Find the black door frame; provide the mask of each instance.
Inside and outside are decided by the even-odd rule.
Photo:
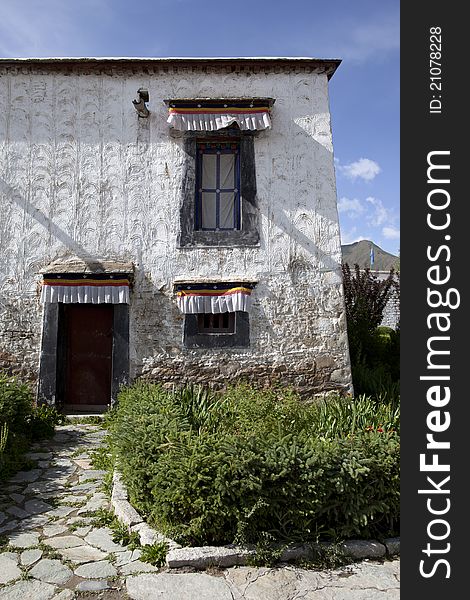
[[[61,387],[63,380],[63,354],[65,350],[63,346],[63,337],[60,332],[64,325],[63,312],[63,303],[45,303],[44,305],[38,389],[38,405],[49,405],[59,408],[63,401],[63,391]],[[111,405],[115,405],[120,387],[129,383],[129,304],[112,304],[113,308],[112,372],[111,381]]]

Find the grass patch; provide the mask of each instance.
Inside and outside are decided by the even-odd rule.
[[[129,550],[134,550],[140,547],[140,538],[137,532],[131,532],[126,525],[122,523],[115,517],[114,520],[109,526],[113,533],[113,541],[129,548]]]
[[[130,532],[127,526],[119,521],[112,511],[105,509],[97,509],[94,513],[90,513],[91,523],[92,527],[100,528],[105,527],[109,528],[113,534],[112,538],[114,542],[126,546],[131,550],[133,550],[140,547],[140,539],[137,532]]]
[[[73,532],[82,527],[85,527],[91,525],[85,520],[81,520],[70,524],[70,525],[67,526],[69,531]]]
[[[42,550],[43,553],[42,558],[63,560],[61,555],[57,550],[46,544],[42,542],[40,542],[37,546],[38,549]]]
[[[108,470],[112,469],[113,463],[113,458],[112,454],[109,450],[109,446],[105,437],[102,443],[102,446],[90,452],[90,458],[93,468],[100,470]]]
[[[99,528],[104,527],[108,527],[115,521],[115,517],[113,512],[106,509],[100,508],[95,511],[90,513],[85,516],[92,518],[91,523],[92,527]]]
[[[140,559],[141,561],[152,565],[158,567],[164,566],[166,562],[166,558],[169,548],[168,543],[164,541],[160,541],[162,542],[157,542],[151,545],[146,545],[141,547],[141,555]]]

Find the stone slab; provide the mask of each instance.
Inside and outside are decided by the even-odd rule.
[[[396,556],[400,554],[400,538],[396,537],[394,538],[388,538],[384,540],[384,544],[386,548],[387,554],[390,556]]]
[[[124,547],[112,541],[112,532],[107,528],[99,528],[97,529],[92,529],[89,534],[85,537],[85,542],[102,550],[106,552],[118,552],[123,551]]]
[[[120,567],[120,571],[121,575],[126,576],[138,573],[153,572],[158,571],[158,567],[152,565],[147,563],[142,562],[139,560],[135,560],[137,561],[130,562]]]
[[[33,564],[39,560],[43,554],[42,550],[36,549],[32,549],[30,550],[26,550],[22,552],[20,557],[20,561],[23,566],[29,566]]]
[[[10,496],[11,499],[18,504],[20,504],[24,501],[25,497],[24,495],[16,493],[11,493]]]
[[[93,561],[99,561],[107,558],[107,554],[99,550],[88,545],[77,546],[77,547],[62,549],[57,550],[63,557],[72,561],[76,563],[85,563]]]
[[[240,547],[228,547],[206,546],[202,547],[182,548],[168,551],[166,563],[171,568],[177,568],[185,566],[191,566],[195,568],[202,569],[213,565],[223,567],[246,564],[247,560],[255,551]]]
[[[17,506],[13,506],[6,509],[6,512],[15,517],[21,519],[25,518],[30,516],[30,513],[24,510]]]
[[[122,566],[129,563],[139,559],[141,555],[141,549],[137,549],[132,551],[128,550],[120,553],[116,556],[116,560],[114,562],[115,566]]]
[[[52,598],[52,600],[72,600],[76,597],[73,591],[69,589],[64,589]]]
[[[53,524],[45,525],[43,527],[43,535],[46,537],[50,537],[58,535],[66,531],[67,531],[67,527],[65,525],[61,524],[51,523]]]
[[[114,498],[111,502],[116,516],[118,519],[129,527],[137,524],[142,522],[143,520],[139,514],[131,505],[127,500],[123,500]]]
[[[22,520],[19,526],[22,530],[35,529],[44,525],[50,520],[45,514],[36,514]]]
[[[385,556],[386,550],[384,545],[378,542],[370,540],[349,540],[339,545],[341,549],[346,556],[354,559],[355,560],[361,560],[365,558],[381,558]]]
[[[126,589],[129,596],[132,600],[180,600],[233,600],[233,596],[227,584],[223,578],[210,576],[206,574],[193,573],[177,574],[161,573],[157,574],[147,574],[128,577],[126,581]]]
[[[61,498],[61,502],[65,503],[76,504],[81,504],[87,501],[87,496],[81,495],[70,495],[72,494],[64,496]]]
[[[54,595],[57,588],[53,585],[35,580],[22,580],[11,586],[9,586],[0,590],[0,600],[46,600],[50,600]]]
[[[87,470],[80,473],[79,478],[80,483],[82,483],[87,480],[92,479],[99,479],[103,478],[106,474],[106,470]]]
[[[5,532],[13,530],[17,527],[18,523],[17,519],[13,519],[4,523],[0,528],[0,534],[4,533]]]
[[[9,545],[20,548],[27,548],[37,546],[39,542],[39,534],[35,533],[17,533],[9,536]]]
[[[72,535],[67,536],[60,536],[48,538],[43,540],[44,544],[56,549],[60,549],[71,548],[83,545],[83,541],[80,537]]]
[[[13,476],[10,480],[10,482],[15,483],[32,482],[37,480],[40,476],[43,470],[40,469],[32,469],[28,471],[20,471]]]
[[[64,489],[64,485],[56,481],[41,481],[43,480],[31,483],[23,490],[25,495],[42,495],[46,493],[56,493]]]
[[[26,458],[30,459],[31,460],[44,460],[52,458],[52,453],[48,452],[29,452],[25,454]]]
[[[76,507],[63,506],[59,506],[48,513],[49,517],[55,517],[62,518],[67,516],[76,510]]]
[[[53,507],[49,504],[37,499],[33,499],[25,502],[24,506],[26,511],[32,514],[38,514],[47,512],[53,510]]]
[[[58,584],[64,584],[71,578],[73,574],[70,568],[65,565],[58,560],[54,559],[41,559],[29,572],[29,574],[36,579],[38,579],[43,582]]]
[[[110,577],[115,577],[117,574],[116,568],[108,561],[97,561],[81,565],[74,571],[75,575],[88,579],[100,579]]]
[[[0,584],[6,584],[17,579],[21,576],[21,571],[18,567],[16,561],[10,558],[0,554]]]
[[[127,500],[128,498],[127,490],[125,486],[122,481],[122,476],[116,471],[114,471],[113,476],[112,500]]]

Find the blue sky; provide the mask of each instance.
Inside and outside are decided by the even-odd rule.
[[[230,3],[219,0],[148,0],[144,2],[117,0],[24,0],[15,3],[0,1],[0,57],[86,56],[311,56],[322,58],[340,58],[344,61],[330,82],[330,97],[341,231],[343,244],[369,238],[386,250],[397,255],[399,248],[399,0],[332,0],[328,2],[315,0],[270,1],[242,0]]]

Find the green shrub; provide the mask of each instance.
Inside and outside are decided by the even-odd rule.
[[[16,378],[0,372],[0,429],[8,431],[8,435],[2,443],[3,450],[0,454],[0,480],[4,479],[14,472],[26,467],[31,462],[24,459],[24,453],[28,448],[31,441],[53,436],[55,425],[61,422],[61,417],[53,407],[35,407],[33,403],[33,397],[29,386],[21,382]]]
[[[5,374],[0,372],[0,424],[7,423],[11,433],[24,432],[27,428],[27,419],[31,416],[33,409],[33,400],[31,390],[27,385],[20,382],[14,377]]]
[[[129,531],[129,528],[125,524],[121,522],[115,517],[109,525],[112,532],[112,540],[116,543],[118,543],[124,546],[128,546],[129,550],[134,550],[140,546],[140,538],[138,532],[134,531],[134,532]]]
[[[196,545],[238,542],[261,543],[267,535],[278,541],[361,536],[392,535],[397,530],[399,514],[399,407],[391,404],[382,406],[367,398],[326,400],[321,402],[303,403],[291,393],[276,389],[260,392],[245,386],[236,386],[220,396],[196,389],[171,392],[157,386],[139,383],[120,394],[118,407],[110,422],[110,441],[133,502],[159,530],[183,543]]]
[[[55,426],[63,423],[64,417],[53,407],[43,405],[34,408],[28,420],[30,436],[32,440],[39,440],[52,437],[54,434]]]
[[[151,545],[145,545],[141,547],[141,553],[140,560],[147,563],[157,567],[160,567],[164,565],[166,561],[166,557],[169,549],[168,543],[163,541],[157,542]]]

